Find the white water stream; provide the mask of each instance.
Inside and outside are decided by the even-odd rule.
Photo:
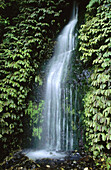
[[[50,66],[48,75],[47,80],[46,92],[45,101],[45,107],[44,112],[45,118],[47,123],[45,128],[46,130],[44,136],[45,134],[46,142],[45,149],[54,150],[58,151],[61,150],[73,150],[73,137],[72,122],[71,124],[72,118],[72,114],[69,115],[68,109],[68,99],[67,101],[68,95],[68,90],[69,89],[65,88],[67,74],[70,60],[73,54],[73,52],[75,48],[75,35],[76,37],[75,31],[75,27],[77,23],[78,12],[77,7],[74,7],[73,12],[73,16],[71,20],[65,27],[60,34],[57,39],[57,45],[56,45],[54,54],[50,62]],[[70,87],[70,109],[72,112],[72,92]]]
[[[58,158],[63,157],[66,155],[54,151],[62,151],[73,150],[74,148],[74,136],[75,136],[72,124],[72,120],[74,123],[74,115],[72,114],[73,110],[73,102],[72,104],[73,99],[72,90],[72,85],[68,89],[66,86],[66,81],[68,70],[70,60],[74,53],[75,47],[75,38],[76,36],[75,29],[78,19],[78,9],[75,5],[73,11],[73,16],[70,21],[65,27],[60,34],[57,39],[57,43],[56,45],[54,54],[48,66],[49,72],[48,72],[46,89],[44,114],[45,122],[43,122],[43,137],[42,135],[43,142],[42,140],[43,144],[42,150],[33,152],[33,151],[27,153],[27,157],[28,156],[33,159],[38,158]],[[68,108],[70,104],[70,108],[68,110]]]

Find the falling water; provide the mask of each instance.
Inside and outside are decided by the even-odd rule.
[[[45,106],[44,113],[47,124],[45,126],[45,130],[43,134],[46,137],[44,138],[45,144],[45,149],[54,150],[58,151],[59,150],[72,150],[73,148],[73,133],[72,122],[73,118],[72,111],[72,89],[70,86],[69,90],[66,86],[66,81],[69,63],[74,51],[75,47],[75,38],[76,36],[75,31],[75,27],[77,23],[78,11],[77,7],[74,7],[73,12],[73,16],[71,20],[65,27],[60,34],[57,39],[57,45],[56,45],[54,54],[50,62],[49,71],[47,79],[46,93],[45,98]],[[68,104],[70,101],[70,108],[69,110],[68,108]],[[70,109],[70,114],[69,115],[69,111]],[[70,98],[69,102],[68,98]]]

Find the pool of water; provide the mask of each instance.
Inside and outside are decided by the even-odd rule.
[[[52,159],[63,159],[66,155],[66,153],[62,152],[51,151],[41,150],[34,151],[32,150],[28,150],[24,152],[27,157],[30,157],[28,158],[34,160],[47,158]]]

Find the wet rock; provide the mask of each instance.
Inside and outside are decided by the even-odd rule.
[[[76,151],[74,154],[73,152],[69,154],[66,158],[66,159],[74,161],[72,160],[75,160],[76,161],[80,159],[81,157],[81,155]]]
[[[1,165],[0,169],[3,170],[7,169],[16,170],[26,170],[30,169],[41,170],[75,170],[92,170],[90,169],[98,170],[96,169],[100,170],[101,168],[102,167],[97,168],[95,163],[90,154],[82,150],[80,153],[77,151],[71,152],[67,152],[67,157],[61,160],[62,159],[39,159],[35,161],[31,160],[21,152],[14,153],[14,154],[6,158]]]
[[[84,170],[88,170],[88,167],[85,167]]]
[[[50,165],[46,165],[47,168],[50,168]]]

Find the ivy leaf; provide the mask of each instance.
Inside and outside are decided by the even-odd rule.
[[[107,149],[111,149],[111,143],[109,143],[106,145]]]
[[[0,105],[0,112],[4,111],[3,110],[3,107],[1,103]]]
[[[106,136],[103,132],[101,135],[102,135],[102,140],[105,141],[106,140]]]

